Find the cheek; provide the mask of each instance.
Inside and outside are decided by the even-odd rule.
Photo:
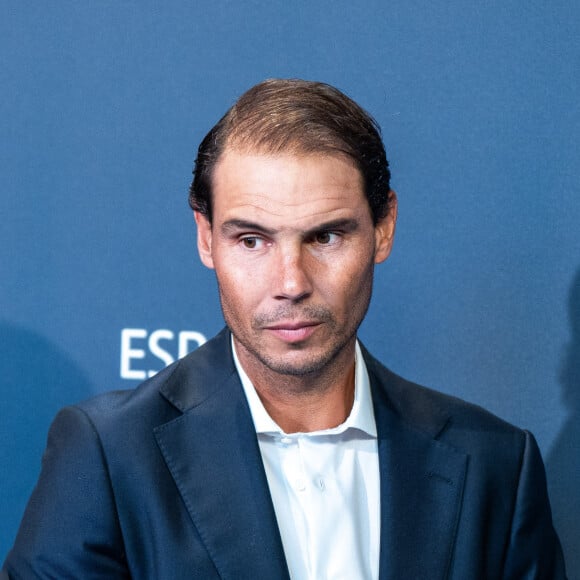
[[[219,262],[216,266],[216,275],[222,300],[230,309],[236,309],[243,315],[245,310],[250,315],[250,310],[259,298],[259,284],[261,277],[253,272],[235,265],[225,265]]]
[[[373,264],[366,256],[361,260],[353,260],[347,263],[336,264],[335,267],[326,269],[325,273],[320,276],[318,285],[322,294],[326,296],[328,301],[335,304],[337,308],[343,307],[347,312],[360,302],[366,302],[372,287],[373,271]]]

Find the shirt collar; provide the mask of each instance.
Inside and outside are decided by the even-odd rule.
[[[369,435],[376,438],[377,434],[371,395],[369,377],[364,359],[357,339],[355,347],[355,389],[353,406],[345,422],[334,428],[312,432],[307,435],[330,435],[344,433],[347,429],[352,428],[363,431]],[[257,434],[285,434],[282,430],[270,416],[263,405],[251,381],[242,366],[237,356],[233,335],[231,336],[234,363],[238,373],[248,402]]]

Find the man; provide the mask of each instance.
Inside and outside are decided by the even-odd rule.
[[[393,242],[397,206],[378,126],[357,104],[329,85],[293,80],[270,80],[249,89],[210,132],[200,146],[190,196],[198,231],[198,247],[202,263],[215,270],[227,329],[199,349],[132,391],[111,393],[62,411],[52,425],[41,475],[4,570],[15,578],[86,578],[375,579],[557,579],[565,577],[562,555],[552,524],[541,458],[532,436],[471,405],[405,381],[382,366],[357,341],[356,334],[370,301],[374,267],[388,258]]]

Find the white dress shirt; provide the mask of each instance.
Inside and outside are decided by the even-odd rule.
[[[380,489],[376,429],[368,375],[358,342],[356,346],[355,394],[353,406],[347,420],[336,428],[304,433],[286,434],[268,414],[238,359],[232,339],[234,360],[251,410],[287,562],[292,580],[373,580],[378,578],[380,533]]]

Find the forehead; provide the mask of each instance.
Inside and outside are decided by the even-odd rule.
[[[239,216],[283,220],[298,224],[328,217],[332,219],[354,214],[370,215],[370,210],[364,192],[362,175],[352,160],[345,155],[311,154],[294,154],[290,153],[270,155],[228,149],[219,159],[214,170],[212,182],[212,202],[214,219],[224,220]]]

